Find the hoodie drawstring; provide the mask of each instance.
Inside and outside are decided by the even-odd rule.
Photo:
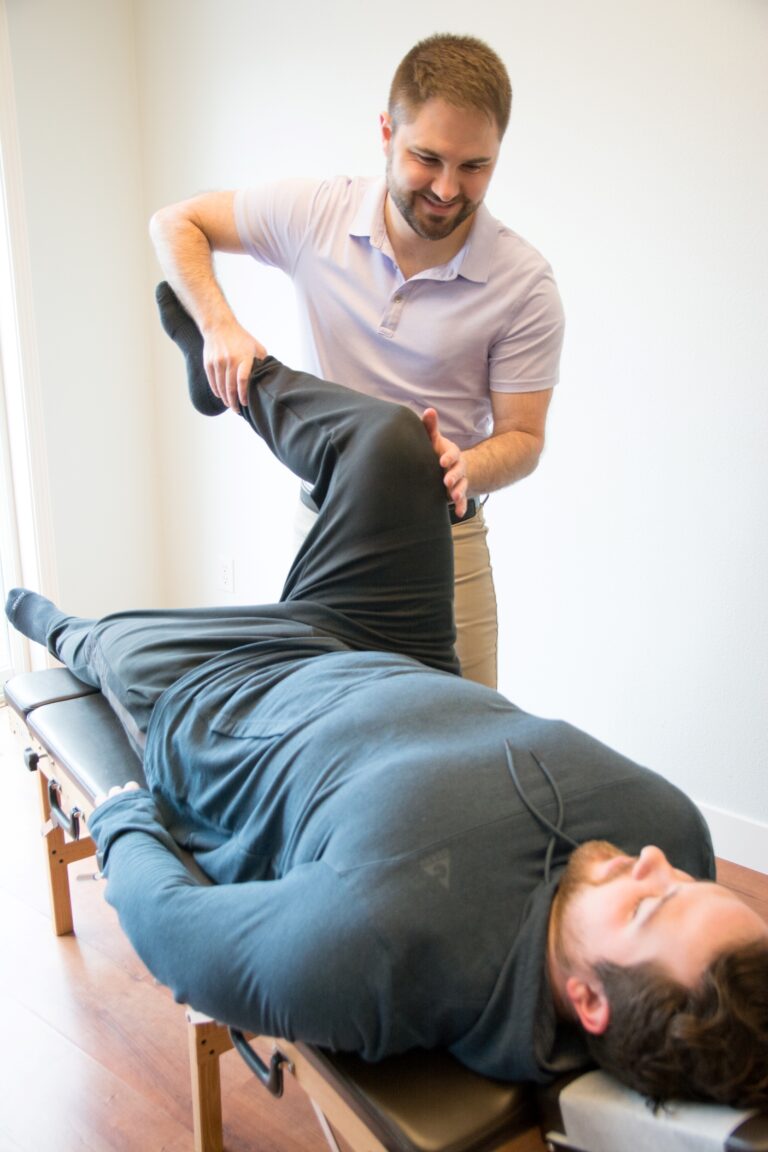
[[[578,847],[578,843],[561,829],[564,816],[564,806],[562,797],[556,782],[546,767],[533,751],[529,750],[533,760],[544,776],[554,795],[557,806],[557,821],[555,825],[536,808],[526,795],[520,782],[514,762],[511,743],[506,740],[505,745],[508,768],[512,779],[520,798],[532,816],[550,835],[545,857],[544,870],[545,882],[550,880],[551,862],[557,840],[562,840],[573,848]]]

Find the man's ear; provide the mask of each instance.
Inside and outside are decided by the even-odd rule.
[[[601,984],[597,981],[591,982],[572,976],[567,979],[565,988],[566,994],[582,1027],[589,1033],[599,1035],[604,1033],[610,1021],[610,1005]]]
[[[394,132],[394,128],[391,115],[387,112],[382,112],[379,117],[382,145],[386,155]]]

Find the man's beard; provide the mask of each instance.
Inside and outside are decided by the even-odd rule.
[[[390,197],[402,216],[417,235],[423,239],[434,241],[445,239],[478,210],[479,204],[461,196],[457,201],[459,208],[455,215],[445,218],[441,216],[429,217],[429,209],[420,192],[405,192],[397,186],[392,177],[390,162],[387,166],[387,189]],[[420,200],[426,217],[417,213],[417,204]]]
[[[558,894],[565,904],[570,898],[571,894],[586,884],[601,883],[592,879],[592,865],[626,854],[608,841],[592,840],[581,844],[572,852],[558,887]]]
[[[564,916],[575,895],[585,886],[602,883],[592,879],[593,864],[626,855],[609,842],[593,840],[578,846],[571,855],[565,870],[559,882],[553,912],[554,944],[556,954],[560,963],[567,964],[569,959],[562,929]]]

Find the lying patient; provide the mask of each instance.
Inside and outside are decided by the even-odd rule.
[[[244,1029],[380,1058],[415,1046],[448,1048],[464,1064],[491,1077],[541,1082],[596,1061],[651,1098],[686,1096],[744,1106],[768,1106],[768,927],[751,909],[715,882],[711,841],[701,814],[677,788],[567,724],[530,716],[495,692],[458,676],[453,647],[451,540],[439,460],[446,447],[436,420],[292,371],[269,357],[254,364],[244,418],[287,466],[312,485],[321,514],[291,568],[280,603],[266,606],[117,614],[96,622],[69,617],[34,592],[12,591],[6,609],[11,622],[107,696],[141,758],[148,788],[124,789],[98,807],[89,823],[108,876],[108,895],[139,955],[180,1001]],[[193,403],[209,404],[198,332],[166,285],[159,296],[164,325],[186,353]],[[191,854],[213,883],[201,884],[188,871],[179,848]]]

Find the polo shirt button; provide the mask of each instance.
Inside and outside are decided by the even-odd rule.
[[[403,298],[403,296],[399,294],[394,297],[394,303],[398,304],[402,302]]]

